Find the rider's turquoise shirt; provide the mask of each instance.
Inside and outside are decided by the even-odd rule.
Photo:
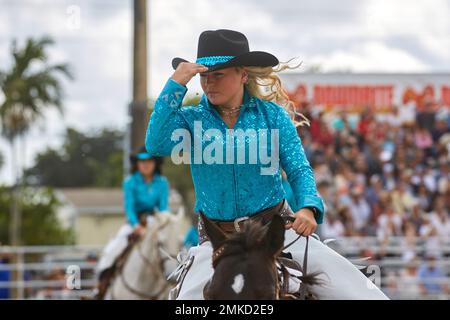
[[[127,220],[133,226],[139,223],[138,214],[142,212],[150,212],[155,211],[155,207],[161,212],[169,210],[168,202],[169,194],[169,184],[166,178],[158,174],[154,174],[152,181],[146,182],[141,174],[138,171],[126,178],[123,184],[124,198],[124,204]]]
[[[186,248],[187,247],[197,246],[199,241],[198,230],[196,226],[191,226],[187,232],[184,238],[183,244]]]
[[[299,208],[314,207],[320,212],[316,219],[318,223],[322,223],[324,212],[323,202],[317,191],[313,171],[307,159],[295,127],[286,111],[280,105],[251,96],[245,89],[240,113],[233,130],[240,129],[245,130],[252,129],[258,133],[235,139],[233,144],[226,137],[228,127],[204,94],[198,106],[182,107],[182,101],[187,91],[186,87],[169,78],[155,103],[155,108],[151,116],[146,137],[146,149],[152,156],[167,156],[171,154],[174,147],[178,148],[182,139],[177,129],[183,129],[191,135],[190,152],[187,156],[190,160],[191,172],[195,189],[196,199],[195,208],[197,212],[201,211],[209,218],[219,220],[233,220],[239,217],[249,216],[274,205],[286,197],[282,184],[280,165],[285,170]],[[261,174],[261,168],[270,167],[259,155],[253,163],[246,152],[245,163],[236,162],[238,145],[245,146],[245,150],[249,151],[249,144],[255,143],[254,138],[260,142],[265,140],[270,143],[263,143],[258,153],[272,155],[273,149],[279,147],[279,158],[276,163],[278,169],[272,174]],[[206,152],[212,141],[216,141],[218,135],[207,129],[219,129],[223,139],[217,139],[222,145],[222,158],[226,159],[226,149],[234,149],[234,161],[228,162],[228,158],[221,163],[198,161],[198,153],[194,148],[196,140]],[[271,138],[276,136],[272,129],[278,129],[280,143],[271,145]],[[219,155],[218,149],[210,154]],[[201,121],[201,130],[197,127]]]
[[[293,191],[289,183],[286,179],[283,178],[282,181],[283,188],[286,194],[286,196],[285,198],[293,211],[295,212],[299,210],[300,209],[297,204],[296,201]]]

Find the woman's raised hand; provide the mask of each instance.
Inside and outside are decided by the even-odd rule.
[[[185,62],[181,62],[177,67],[171,78],[178,83],[185,86],[197,73],[207,72],[208,68],[200,64]]]

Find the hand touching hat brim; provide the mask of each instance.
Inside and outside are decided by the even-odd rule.
[[[245,66],[251,66],[264,67],[275,66],[280,63],[277,58],[273,55],[269,53],[261,51],[252,51],[238,56],[224,63],[211,66],[207,66],[209,72],[230,67]],[[172,66],[175,70],[181,62],[188,62],[187,60],[177,57],[172,60]]]

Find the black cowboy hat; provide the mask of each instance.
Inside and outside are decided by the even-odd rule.
[[[202,32],[199,37],[196,63],[201,64],[208,67],[208,72],[235,66],[257,66],[261,67],[276,66],[279,62],[275,56],[269,53],[261,51],[250,51],[248,41],[245,35],[237,31],[222,29],[217,30],[210,30]],[[172,60],[172,65],[175,70],[181,62],[187,62],[187,60],[177,57]]]
[[[145,146],[143,146],[135,153],[130,155],[130,160],[134,161],[141,160],[145,160],[153,158],[147,151]]]
[[[131,169],[132,173],[136,171],[137,169],[137,162],[145,160],[152,159],[155,161],[156,165],[155,172],[161,174],[161,167],[164,161],[164,158],[162,157],[157,156],[153,156],[147,152],[146,146],[142,146],[138,151],[130,155]]]

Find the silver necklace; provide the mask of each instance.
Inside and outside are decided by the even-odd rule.
[[[238,108],[233,108],[226,110],[219,108],[218,109],[219,113],[226,115],[232,115],[240,111],[241,107],[236,107]]]

